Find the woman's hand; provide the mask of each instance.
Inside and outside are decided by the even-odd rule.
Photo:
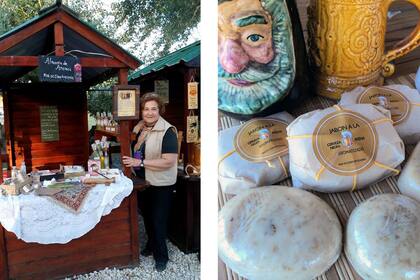
[[[141,162],[141,160],[134,158],[126,156],[123,156],[123,164],[127,167],[136,167],[140,166]]]

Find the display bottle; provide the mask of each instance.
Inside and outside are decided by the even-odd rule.
[[[15,165],[14,167],[13,165],[11,173],[11,178],[14,179],[16,178],[18,171]]]
[[[96,126],[99,130],[100,126],[100,114],[98,111],[96,114]]]
[[[109,169],[110,168],[110,164],[109,155],[107,150],[105,150],[104,153],[104,167],[105,169]]]
[[[27,174],[26,171],[26,166],[24,161],[23,161],[20,168],[20,173],[21,171],[22,175],[26,175]]]

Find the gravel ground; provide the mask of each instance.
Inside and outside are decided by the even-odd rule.
[[[160,280],[175,279],[179,280],[183,279],[188,280],[196,280],[200,279],[200,263],[198,259],[198,254],[185,254],[168,240],[169,259],[170,260],[165,271],[158,273],[154,268],[154,261],[152,256],[148,257],[140,256],[140,262],[137,267],[123,269],[111,268],[107,268],[103,270],[97,271],[88,274],[75,276],[65,279],[90,280],[96,279],[101,280],[112,280],[135,279],[143,280],[146,279]],[[139,226],[140,248],[144,248],[146,241],[146,236],[143,221],[139,214]]]

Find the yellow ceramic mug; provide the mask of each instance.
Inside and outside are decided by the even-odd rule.
[[[383,78],[392,75],[395,67],[389,62],[411,51],[420,44],[420,22],[409,36],[397,44],[395,48],[384,54],[384,49],[387,14],[390,4],[396,0],[311,0],[308,10],[308,24],[310,57],[315,76],[317,91],[320,95],[335,99],[339,99],[343,91],[348,90],[360,85],[383,84]],[[406,0],[415,5],[420,12],[420,0]]]

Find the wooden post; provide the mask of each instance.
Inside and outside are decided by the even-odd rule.
[[[187,117],[189,116],[188,101],[188,84],[191,80],[194,74],[194,70],[192,69],[187,69],[184,73],[184,119],[185,129],[184,136],[185,142],[184,140],[185,145],[184,154],[184,165],[188,164],[190,159],[190,155],[189,154],[192,148],[192,144],[191,143],[187,143],[186,138],[188,128]]]
[[[125,121],[121,120],[123,121],[120,121],[120,133],[119,139],[121,150],[121,164],[122,162],[122,157],[125,156],[130,156],[130,146],[131,136],[130,125],[130,121],[125,120]],[[124,68],[120,69],[119,68],[118,76],[119,84],[122,85],[127,85],[128,83],[128,69]],[[123,171],[126,176],[130,176],[131,172],[130,168],[123,166]]]
[[[11,168],[15,163],[14,140],[14,136],[11,132],[13,131],[12,126],[12,125],[9,106],[10,106],[11,102],[9,102],[9,93],[7,92],[3,92],[3,98],[4,120],[4,129],[5,135],[4,135],[6,142],[6,154],[8,161],[8,167]]]
[[[139,259],[139,247],[138,224],[137,201],[137,191],[133,191],[130,196],[130,217],[131,237],[131,241],[132,263],[138,263]],[[122,156],[130,156],[131,130],[131,121],[125,120],[127,121],[120,121],[120,131],[119,136],[121,159],[122,164]],[[118,74],[119,85],[128,85],[128,68],[120,68]],[[131,169],[124,166],[123,169],[125,175],[129,177],[131,174]]]
[[[55,55],[58,56],[64,56],[64,41],[63,28],[63,24],[60,22],[58,22],[54,24],[54,33],[55,51]]]

